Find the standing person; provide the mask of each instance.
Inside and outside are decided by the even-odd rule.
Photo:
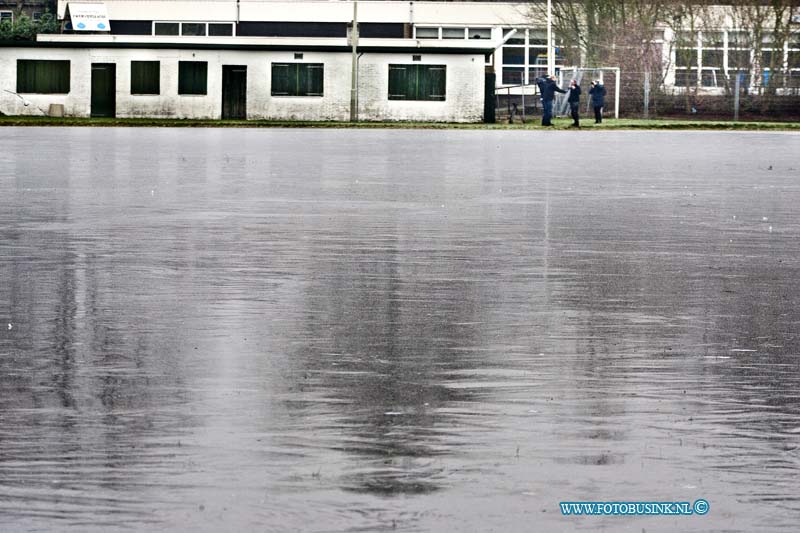
[[[580,127],[579,118],[579,113],[581,89],[576,80],[572,78],[570,85],[570,89],[568,99],[571,115],[573,122],[572,127]]]
[[[604,86],[599,80],[594,80],[591,85],[591,88],[589,92],[594,110],[595,116],[595,123],[597,124],[602,123],[602,112],[604,105],[604,98],[606,94],[606,90]]]
[[[552,75],[539,78],[536,81],[540,91],[543,110],[542,123],[543,126],[553,126],[552,121],[553,103],[556,91],[563,94],[567,92],[559,88],[555,81],[555,76]]]

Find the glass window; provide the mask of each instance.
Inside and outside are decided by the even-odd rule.
[[[171,36],[175,36],[179,35],[179,23],[173,22],[156,22],[154,25],[154,34],[157,35]]]
[[[538,29],[529,30],[529,44],[532,46],[547,46],[547,34],[546,30]]]
[[[502,48],[503,58],[503,64],[518,65],[523,65],[525,62],[525,47],[509,47],[507,46]]]
[[[148,95],[156,95],[160,94],[160,61],[131,61],[131,94]]]
[[[520,85],[524,83],[524,67],[504,67],[502,70],[502,84],[507,85]]]
[[[468,39],[491,39],[491,28],[468,28]]]
[[[465,39],[465,28],[450,28],[446,27],[442,29],[442,39]]]
[[[389,100],[408,100],[441,101],[446,100],[446,65],[429,65],[415,64],[407,65],[389,64]]]
[[[680,69],[675,71],[675,87],[689,87],[697,85],[697,70],[692,70]]]
[[[790,51],[788,54],[788,67],[791,69],[800,69],[800,51]]]
[[[17,60],[17,93],[64,94],[70,93],[70,61],[66,60]]]
[[[728,50],[728,67],[734,69],[739,69],[748,68],[751,62],[749,50]]]
[[[702,42],[704,47],[711,48],[724,48],[724,36],[723,32],[719,31],[702,31]]]
[[[762,51],[761,57],[762,61],[761,64],[761,68],[770,68],[781,69],[783,66],[783,51],[781,50],[774,51],[770,50]]]
[[[233,24],[225,23],[208,23],[208,36],[233,36]]]
[[[525,29],[521,28],[517,28],[515,34],[507,40],[505,44],[510,45],[526,45]],[[514,29],[512,28],[503,28],[502,32],[504,37]]]
[[[179,61],[178,93],[181,95],[207,95],[207,62],[189,61]]]
[[[788,38],[789,48],[795,48],[800,49],[800,33],[791,33]]]
[[[416,27],[415,32],[416,38],[425,39],[439,39],[439,28],[421,27]]]
[[[4,21],[13,22],[13,12],[11,11],[0,11],[0,22],[6,22]]]
[[[704,49],[702,55],[702,63],[703,67],[718,68],[722,68],[723,64],[723,50],[710,50]]]
[[[529,48],[529,64],[536,65],[547,65],[547,48]]]
[[[716,70],[708,69],[703,69],[702,72],[701,82],[703,87],[717,87],[717,74]]]
[[[749,47],[752,40],[751,36],[748,32],[740,31],[732,31],[728,33],[728,46],[732,48]]]
[[[324,65],[320,63],[272,63],[271,92],[272,96],[323,96],[324,76]]]
[[[681,67],[696,67],[698,58],[697,49],[677,49],[676,52],[676,66]]]
[[[206,23],[182,23],[181,28],[181,35],[186,36],[206,36]]]

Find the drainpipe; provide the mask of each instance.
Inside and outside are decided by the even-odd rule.
[[[357,0],[353,1],[353,18],[351,34],[352,48],[352,61],[351,84],[350,113],[350,122],[358,122],[357,96],[357,85],[358,63],[357,47],[358,45],[358,29],[357,6]]]

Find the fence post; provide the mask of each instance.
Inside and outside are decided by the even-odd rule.
[[[644,75],[644,118],[647,119],[649,118],[649,109],[650,87],[650,70],[645,70]]]
[[[739,108],[741,75],[738,71],[736,74],[735,86],[734,105],[734,116],[733,120],[738,122],[739,118]]]

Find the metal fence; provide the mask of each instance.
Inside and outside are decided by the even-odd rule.
[[[800,77],[796,73],[765,75],[755,81],[751,74],[737,73],[727,76],[716,72],[714,76],[703,74],[700,79],[691,76],[678,76],[669,84],[665,84],[661,74],[646,71],[634,72],[610,68],[581,68],[564,67],[557,72],[557,84],[567,90],[571,78],[577,79],[583,90],[581,101],[581,115],[590,114],[589,83],[591,79],[602,79],[607,91],[604,113],[605,117],[644,118],[683,118],[717,120],[800,120]],[[541,103],[537,88],[533,83],[497,86],[494,93],[497,122],[530,122],[541,118]],[[567,116],[569,111],[565,95],[558,94],[554,107],[555,116]]]

